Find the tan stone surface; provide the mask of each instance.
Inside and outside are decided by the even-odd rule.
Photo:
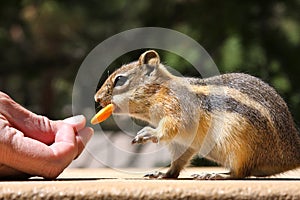
[[[141,174],[126,173],[125,171],[135,171],[132,169],[123,171],[123,172],[110,169],[68,169],[56,180],[50,181],[39,179],[34,179],[27,181],[0,181],[0,199],[72,199],[300,199],[300,170],[290,172],[280,176],[262,179],[257,179],[253,178],[245,180],[207,181],[196,181],[189,178],[192,173],[225,171],[220,168],[189,168],[182,173],[180,180],[149,180],[141,178]]]

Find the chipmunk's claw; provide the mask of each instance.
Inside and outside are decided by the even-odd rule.
[[[193,174],[192,176],[194,180],[226,180],[230,178],[230,175],[227,173],[203,173],[199,174]]]
[[[158,172],[160,171],[155,171],[155,172],[144,175],[144,178],[155,179],[162,179],[167,178],[166,175],[166,173]]]
[[[134,144],[138,143],[139,144],[143,144],[149,141],[152,141],[154,143],[158,143],[158,139],[157,137],[152,135],[146,136],[142,136],[142,137],[138,135],[132,140],[132,142],[130,143]]]
[[[136,136],[132,141],[131,143],[133,144],[140,143],[138,144],[143,144],[149,141],[152,141],[154,143],[158,143],[158,138],[152,133],[154,133],[154,129],[153,129],[149,127],[146,127],[144,128],[138,132]]]

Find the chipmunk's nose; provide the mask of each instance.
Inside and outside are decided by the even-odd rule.
[[[100,102],[100,97],[97,95],[94,96],[95,102]]]

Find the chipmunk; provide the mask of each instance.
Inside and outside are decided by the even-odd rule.
[[[148,122],[152,126],[147,126],[138,132],[132,143],[159,142],[167,142],[172,156],[172,161],[169,170],[165,173],[158,172],[146,175],[152,178],[177,178],[180,172],[194,155],[200,152],[204,146],[207,150],[205,157],[216,162],[230,170],[229,174],[214,174],[194,175],[195,179],[238,179],[253,176],[262,177],[280,173],[300,167],[300,136],[296,128],[292,117],[285,102],[273,88],[258,78],[242,73],[231,73],[200,79],[175,76],[170,73],[164,65],[160,63],[160,58],[157,52],[151,49],[142,54],[137,61],[124,65],[109,76],[102,86],[96,93],[94,97],[96,102],[100,102],[103,107],[111,103],[115,106],[114,114],[124,114]]]

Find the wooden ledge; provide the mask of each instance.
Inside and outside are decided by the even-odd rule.
[[[122,172],[111,169],[106,169],[101,168],[97,169],[66,169],[57,179],[52,181],[35,178],[24,181],[0,181],[0,199],[60,199],[64,198],[69,199],[205,199],[285,199],[300,199],[300,170],[292,171],[279,176],[261,179],[251,178],[244,180],[206,181],[198,181],[190,179],[190,175],[196,173],[225,171],[220,168],[189,168],[184,171],[178,180],[152,180],[141,178],[143,174],[133,173],[134,169],[126,169]],[[143,171],[139,169],[135,171]]]

